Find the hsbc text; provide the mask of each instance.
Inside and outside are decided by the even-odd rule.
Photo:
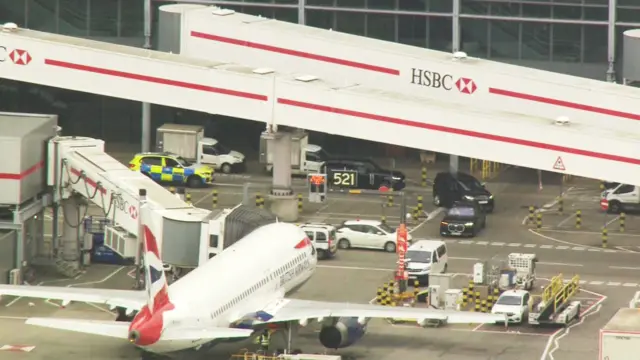
[[[453,86],[453,79],[452,75],[446,74],[440,74],[440,73],[422,69],[412,68],[411,83],[416,85],[420,85],[428,87],[447,90],[451,90]]]

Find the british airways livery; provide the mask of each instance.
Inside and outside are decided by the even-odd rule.
[[[294,224],[280,223],[270,224],[257,229],[201,267],[195,269],[169,286],[162,270],[161,256],[147,209],[143,207],[140,211],[144,221],[144,259],[146,286],[145,291],[10,285],[0,285],[0,295],[53,299],[106,304],[123,311],[116,321],[98,321],[82,319],[28,318],[27,324],[123,339],[149,353],[164,354],[190,349],[199,349],[221,343],[247,338],[268,326],[296,323],[303,326],[315,320],[321,325],[319,340],[324,347],[335,349],[351,346],[365,334],[368,321],[372,318],[411,318],[424,327],[429,320],[435,319],[450,323],[493,323],[506,321],[503,315],[436,310],[427,308],[387,307],[371,304],[358,304],[290,299],[285,296],[304,284],[314,272],[317,262],[316,250],[304,232]]]

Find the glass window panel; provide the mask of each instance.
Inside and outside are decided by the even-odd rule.
[[[369,37],[389,41],[396,41],[396,15],[382,14],[367,14],[367,32],[366,36]]]
[[[87,26],[88,0],[59,0],[59,26],[58,30],[60,34],[75,36],[86,36],[88,32]]]
[[[306,5],[311,6],[334,6],[335,4],[335,0],[306,0]]]
[[[582,17],[586,20],[607,21],[608,21],[608,7],[585,7],[583,10],[584,16]]]
[[[507,2],[509,3],[499,2],[490,3],[490,15],[502,16],[517,17],[521,16],[521,5],[517,3]]]
[[[524,3],[526,4],[522,4],[522,17],[545,18],[551,18],[551,6],[547,5],[539,4],[541,5],[535,4],[530,4]]]
[[[56,4],[54,1],[38,0],[28,0],[27,3],[26,22],[18,23],[30,29],[41,31],[56,33],[58,31],[57,24],[58,20],[56,17]],[[84,31],[74,33],[80,36],[84,36],[85,32]],[[82,31],[86,28],[83,22]],[[73,31],[67,34],[74,34]],[[86,22],[86,17],[82,20]],[[22,7],[22,11],[24,11],[24,7]],[[11,20],[13,22],[17,21]]]
[[[298,0],[271,0],[273,1],[268,0],[264,0],[266,3],[266,1],[270,2],[274,2],[276,4],[298,4]],[[255,2],[255,0],[251,0],[251,2]]]
[[[364,8],[367,1],[363,0],[336,0],[336,4],[338,7],[357,8]]]
[[[425,16],[405,15],[398,15],[398,42],[405,44],[426,48],[427,44],[427,19]]]
[[[550,60],[550,24],[527,22],[523,22],[522,27],[521,58],[529,60]]]
[[[397,5],[395,0],[367,0],[367,7],[371,9],[397,9],[396,5]],[[400,2],[403,0],[399,0]]]
[[[120,35],[123,37],[132,37],[143,36],[144,28],[144,2],[142,1],[121,0],[121,25]]]
[[[427,10],[433,12],[452,13],[453,9],[453,1],[451,0],[426,0],[424,1],[428,1],[428,5]],[[401,1],[403,0],[398,0]]]
[[[586,63],[603,63],[607,62],[608,54],[607,56],[608,46],[608,30],[606,25],[584,25],[584,47],[583,51],[584,55],[583,61]]]
[[[398,0],[398,9],[406,11],[425,11],[427,8],[427,1],[425,0]]]
[[[490,8],[488,3],[475,0],[461,0],[460,10],[462,14],[484,15],[489,14]]]
[[[636,7],[640,7],[640,3],[636,0],[617,0],[617,6],[619,7],[623,6]]]
[[[584,0],[584,4],[590,5],[592,4],[608,6],[609,2],[609,0]],[[617,0],[619,4],[621,0]],[[621,1],[625,1],[623,0]],[[636,0],[632,0],[634,1]]]
[[[428,47],[431,49],[450,52],[452,48],[452,17],[428,17],[429,25],[429,38]]]
[[[311,26],[324,29],[330,29],[334,28],[334,20],[335,12],[331,11],[317,10],[306,10],[306,22],[308,26]]]
[[[633,8],[630,7],[626,8],[618,8],[617,13],[617,21],[621,22],[640,23],[640,8]]]
[[[336,14],[336,30],[338,31],[356,35],[365,35],[365,14],[360,13],[338,12]]]
[[[470,56],[482,58],[486,58],[488,56],[489,36],[489,20],[481,19],[470,19],[460,18],[461,26],[461,50],[465,52]]]
[[[519,59],[520,55],[519,43],[520,22],[512,21],[490,21],[490,52],[489,56],[492,58],[513,59]]]
[[[553,24],[553,61],[570,62],[581,62],[582,25],[570,24]]]
[[[90,20],[89,36],[110,37],[116,37],[118,34],[118,6],[119,8],[118,0],[90,0],[89,6]]]
[[[582,6],[552,6],[552,14],[553,18],[558,19],[582,19]]]
[[[275,19],[279,20],[293,23],[297,23],[298,21],[298,12],[297,8],[274,8],[273,14]]]
[[[0,0],[0,23],[13,22],[19,26],[24,27],[26,23],[25,14],[26,16],[25,9],[26,0]]]

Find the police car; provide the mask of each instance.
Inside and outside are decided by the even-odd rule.
[[[162,182],[185,184],[189,187],[200,187],[213,182],[213,176],[214,170],[210,166],[193,164],[173,153],[160,153],[149,152],[136,154],[133,159],[128,163],[131,170],[138,171],[148,176],[155,181]]]
[[[299,226],[307,235],[314,245],[317,251],[317,255],[318,259],[326,259],[333,258],[337,252],[336,231],[336,227],[332,225],[319,223],[307,223],[299,225]]]

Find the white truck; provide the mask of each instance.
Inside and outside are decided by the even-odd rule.
[[[601,199],[606,199],[608,202],[608,212],[616,214],[621,212],[639,210],[640,208],[640,188],[637,186],[625,184],[620,184],[610,189],[604,190],[601,195]]]
[[[227,148],[217,140],[212,138],[204,137],[204,127],[196,125],[165,124],[157,129],[156,142],[156,150],[159,152],[170,152],[179,155],[188,160],[201,164],[206,164],[223,173],[235,173],[244,172],[246,168],[245,154]]]
[[[638,309],[628,308],[621,308],[600,331],[599,342],[599,353],[598,360],[627,360],[636,357],[640,350],[640,313]]]
[[[291,149],[291,163],[292,169],[291,174],[300,176],[312,173],[320,173],[325,160],[329,157],[322,147],[308,143],[308,134],[303,131],[298,131],[292,134]],[[260,163],[264,168],[267,173],[272,173],[273,169],[273,149],[270,144],[269,136],[263,134],[260,139]]]

